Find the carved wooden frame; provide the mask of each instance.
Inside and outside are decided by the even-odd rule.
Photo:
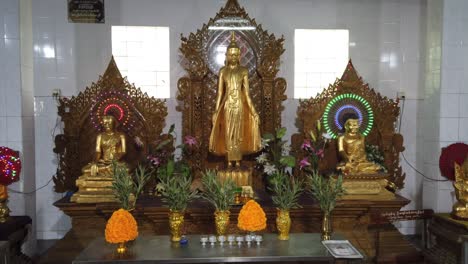
[[[81,174],[81,167],[93,160],[96,136],[99,132],[91,121],[91,109],[103,93],[119,92],[115,95],[129,106],[133,125],[126,134],[127,146],[127,153],[124,159],[132,168],[145,160],[148,152],[148,146],[159,139],[162,131],[165,126],[165,118],[167,114],[167,108],[164,100],[156,99],[147,95],[134,85],[129,83],[126,77],[122,77],[113,58],[112,58],[104,74],[94,83],[76,96],[69,98],[64,97],[59,99],[58,113],[63,123],[63,134],[56,135],[54,152],[58,155],[58,166],[56,174],[53,178],[56,192],[75,191],[77,187],[75,181]],[[143,142],[142,147],[137,144],[138,138]]]
[[[239,33],[246,38],[249,43],[253,43],[252,47],[255,51],[257,56],[257,72],[249,78],[250,86],[250,94],[261,121],[261,133],[274,132],[276,128],[281,127],[281,113],[284,108],[281,102],[285,100],[286,82],[284,78],[277,78],[280,57],[284,50],[283,46],[284,38],[276,39],[274,35],[262,29],[262,25],[257,25],[256,21],[250,18],[243,8],[238,4],[237,0],[228,0],[227,4],[208,23],[203,25],[201,29],[187,37],[181,37],[182,43],[180,49],[184,57],[183,66],[189,75],[178,80],[178,101],[179,99],[178,111],[182,112],[182,127],[183,135],[191,135],[200,140],[201,146],[197,152],[186,158],[191,165],[199,171],[221,163],[220,159],[209,154],[208,147],[209,137],[212,126],[211,120],[215,105],[217,86],[217,73],[211,72],[205,58],[206,44],[214,33],[208,29],[220,18],[236,17],[248,20],[256,29],[252,31],[243,31]]]
[[[402,135],[395,130],[395,126],[399,116],[400,110],[398,102],[383,96],[369,87],[357,73],[350,59],[342,78],[338,79],[320,94],[316,97],[301,101],[297,111],[297,122],[300,133],[292,136],[293,149],[297,153],[301,153],[300,146],[305,138],[308,138],[308,132],[316,128],[316,124],[317,120],[321,119],[327,104],[335,97],[342,94],[353,93],[363,97],[369,103],[373,110],[374,116],[374,126],[365,140],[372,145],[377,145],[384,155],[384,162],[389,174],[389,181],[393,183],[398,189],[403,188],[405,176],[399,163],[399,156],[400,152],[404,151]],[[325,158],[320,165],[320,169],[334,169],[338,160],[336,145],[333,141],[326,150]]]

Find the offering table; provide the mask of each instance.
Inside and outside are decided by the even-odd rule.
[[[279,241],[276,234],[264,234],[262,242],[258,245],[254,243],[249,246],[244,242],[239,247],[237,244],[231,245],[225,242],[222,247],[218,242],[213,246],[209,244],[203,246],[200,242],[200,235],[188,235],[189,242],[185,246],[178,243],[172,243],[169,236],[143,236],[136,239],[124,255],[119,255],[116,251],[116,246],[105,242],[103,238],[96,238],[73,262],[73,264],[96,263],[115,263],[124,261],[129,263],[133,262],[142,263],[211,263],[234,262],[292,262],[303,261],[317,263],[334,263],[334,259],[322,244],[318,233],[295,233],[290,235],[290,241]]]

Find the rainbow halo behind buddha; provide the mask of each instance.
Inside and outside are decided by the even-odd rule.
[[[375,144],[376,135],[371,131],[376,128],[379,132],[376,134],[382,136],[382,127],[375,128],[374,115],[375,110],[381,112],[382,105],[377,105],[373,94],[366,94],[367,89],[360,89],[368,87],[357,74],[351,62],[350,61],[342,78],[336,81],[329,89],[331,96],[326,100],[323,110],[322,122],[326,132],[332,138],[337,139],[337,152],[338,162],[335,168],[344,175],[343,182],[343,188],[347,191],[343,199],[384,200],[394,199],[394,193],[390,192],[386,187],[395,186],[389,180],[389,174],[383,163],[379,163],[375,160],[370,160],[369,157],[376,158],[372,155],[368,155],[369,149],[379,152],[379,146],[383,145],[380,138],[377,138],[378,145],[374,145],[366,141],[366,137],[372,135]],[[393,132],[388,134],[389,140],[394,136]],[[380,157],[384,160],[384,153],[378,153]],[[390,106],[395,107],[391,103]]]

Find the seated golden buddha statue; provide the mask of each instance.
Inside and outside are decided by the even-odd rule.
[[[226,65],[220,69],[218,83],[218,87],[215,111],[212,118],[213,122],[213,127],[210,135],[209,144],[209,151],[217,156],[226,156],[228,170],[227,171],[228,175],[221,176],[232,178],[240,186],[250,185],[250,172],[241,169],[241,161],[243,155],[254,153],[259,151],[261,147],[261,141],[259,125],[259,117],[256,111],[249,95],[249,82],[248,69],[240,65],[240,49],[236,43],[234,33],[232,33],[231,41],[226,52]],[[236,168],[232,168],[234,164]]]
[[[369,161],[367,159],[365,148],[365,138],[359,131],[359,119],[350,118],[346,120],[344,127],[345,127],[345,133],[338,138],[338,150],[341,157],[342,161],[338,164],[337,169],[341,171],[346,175],[350,174],[354,175],[361,174],[373,174],[382,171],[382,167],[379,165]]]
[[[116,201],[113,192],[111,188],[113,180],[113,162],[117,162],[121,165],[125,165],[121,160],[126,152],[126,144],[125,135],[115,130],[118,121],[112,116],[109,115],[102,118],[102,125],[104,129],[104,132],[97,134],[96,141],[95,156],[93,161],[82,168],[82,174],[76,182],[79,189],[77,193],[72,196],[71,201],[81,203],[109,202]]]
[[[453,217],[459,219],[464,219],[464,220],[468,219],[468,154],[464,161],[464,162],[461,166],[455,163],[455,182],[453,183],[457,200],[457,202],[453,205],[452,214]]]

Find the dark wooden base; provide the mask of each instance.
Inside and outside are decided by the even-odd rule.
[[[0,241],[8,241],[9,253],[5,260],[7,264],[8,263],[32,263],[32,260],[28,256],[23,253],[21,249],[23,244],[26,240],[31,228],[32,220],[29,216],[9,216],[6,222],[0,224]],[[0,259],[0,263],[3,263]]]
[[[458,220],[451,218],[450,214],[438,214],[434,215],[433,219],[429,225],[429,231],[431,244],[429,248],[423,252],[427,263],[442,263],[446,264],[467,263],[463,261],[465,257],[463,253],[464,249],[464,239],[462,239],[468,235],[468,221]]]
[[[97,237],[103,237],[106,223],[112,212],[118,209],[118,205],[110,203],[92,204],[81,204],[71,203],[68,198],[63,198],[54,204],[66,214],[72,218],[72,228],[63,239],[56,244],[46,256],[42,259],[43,263],[53,263],[56,258],[71,260],[92,240]],[[374,241],[374,231],[368,228],[372,224],[371,215],[381,212],[391,212],[398,211],[410,201],[400,196],[396,196],[394,199],[385,201],[374,201],[350,200],[340,201],[332,214],[333,230],[342,234],[367,255],[368,259],[372,259],[375,254]],[[133,213],[139,225],[139,235],[158,235],[169,234],[168,217],[168,209],[164,207],[158,197],[151,198],[147,197],[139,200]],[[196,200],[190,204],[185,214],[185,221],[184,234],[215,234],[215,227],[213,214],[214,210],[206,201]],[[317,203],[312,199],[305,195],[299,201],[303,208],[291,210],[290,214],[292,221],[291,232],[320,233],[322,215]],[[380,255],[414,252],[412,247],[396,229],[380,232],[381,241]],[[276,233],[276,210],[268,194],[260,193],[258,201],[262,206],[267,216],[267,227],[264,232]],[[240,206],[231,208],[231,221],[228,233],[240,233],[236,225]]]

